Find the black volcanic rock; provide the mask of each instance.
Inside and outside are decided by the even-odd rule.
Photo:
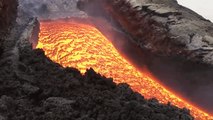
[[[87,70],[86,75],[81,75],[79,71],[73,68],[63,68],[59,65],[46,58],[43,51],[39,49],[37,50],[33,50],[29,47],[20,49],[18,60],[16,62],[25,67],[17,67],[5,64],[1,64],[2,68],[0,71],[1,78],[0,79],[0,114],[2,119],[20,120],[24,119],[45,120],[50,120],[54,119],[61,120],[85,120],[83,119],[92,120],[158,120],[191,120],[193,119],[189,114],[189,112],[170,105],[165,105],[161,104],[156,100],[146,100],[138,93],[133,92],[127,84],[117,84],[113,83],[111,78],[106,78],[97,73],[92,69]]]
[[[0,0],[0,32],[3,32],[4,30],[8,31],[7,30],[14,21],[15,23],[16,14],[17,16],[17,11],[18,1],[16,0]]]
[[[78,7],[82,10],[86,12],[91,16],[96,17],[101,17],[106,19],[117,29],[123,32],[123,34],[128,35],[128,39],[137,46],[143,54],[132,56],[135,52],[129,52],[128,58],[139,68],[143,67],[145,65],[147,69],[165,85],[169,87],[190,101],[196,104],[209,112],[213,112],[213,93],[212,95],[213,87],[213,43],[212,45],[213,37],[213,23],[194,12],[193,11],[178,4],[176,0],[79,0]],[[99,9],[99,14],[93,11],[97,9]],[[119,41],[119,37],[114,40]]]
[[[3,41],[7,36],[8,33],[15,21],[16,15],[17,15],[17,11],[18,1],[16,0],[0,0],[0,56],[3,52],[3,47],[2,49],[3,43],[5,41]]]

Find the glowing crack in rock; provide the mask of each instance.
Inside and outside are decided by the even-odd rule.
[[[104,76],[113,78],[114,82],[119,83],[128,83],[134,91],[138,92],[148,99],[154,97],[158,99],[161,103],[165,103],[170,102],[175,105],[181,108],[185,107],[191,110],[191,114],[198,120],[211,120],[212,116],[209,115],[191,104],[188,103],[179,97],[177,97],[174,93],[169,91],[153,79],[149,77],[144,73],[139,71],[132,65],[120,55],[111,42],[107,40],[105,36],[93,26],[80,23],[72,21],[45,21],[41,22],[41,29],[39,37],[39,42],[36,48],[40,48],[44,50],[47,57],[56,62],[60,64],[64,67],[74,67],[78,69],[83,73],[89,68],[93,68],[97,72]]]

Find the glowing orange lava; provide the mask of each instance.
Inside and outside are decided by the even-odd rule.
[[[185,107],[191,110],[191,114],[198,120],[213,120],[213,117],[202,111],[178,97],[154,80],[149,77],[144,73],[140,72],[120,55],[109,40],[108,40],[93,26],[71,21],[47,21],[45,22],[41,22],[41,29],[39,42],[36,48],[42,48],[45,52],[45,53],[49,58],[65,67],[74,67],[79,69],[83,74],[86,70],[86,69],[91,67],[97,72],[107,77],[113,78],[115,83],[128,83],[132,89],[140,93],[147,98],[157,98],[160,102],[165,103],[170,102],[175,105],[181,108]]]

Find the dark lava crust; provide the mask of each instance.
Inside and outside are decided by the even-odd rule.
[[[186,109],[180,109],[169,104],[165,105],[158,103],[158,101],[154,99],[146,100],[138,93],[133,92],[127,84],[120,84],[116,85],[111,78],[106,78],[94,72],[93,69],[88,69],[84,76],[77,70],[73,68],[62,68],[60,65],[53,62],[47,58],[42,50],[32,50],[31,47],[26,47],[19,50],[19,56],[13,64],[15,57],[6,54],[0,61],[1,70],[0,71],[0,96],[1,94],[0,103],[0,119],[3,120],[66,120],[192,120],[193,118],[189,115],[189,111]]]

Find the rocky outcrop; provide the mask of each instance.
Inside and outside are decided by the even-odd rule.
[[[21,40],[19,44],[20,46],[18,47],[23,47],[23,45],[26,45],[24,44],[31,42],[29,43],[33,45],[31,46],[35,49],[38,42],[40,29],[40,24],[38,20],[36,19],[38,18],[31,18],[26,24],[22,30],[22,33],[20,35],[20,40]]]
[[[1,28],[0,30],[2,31],[9,28],[9,27],[15,20],[17,12],[17,7],[18,5],[16,0],[0,0],[0,28]]]
[[[8,33],[11,26],[11,25],[15,23],[16,16],[17,12],[17,8],[18,4],[17,0],[0,0],[0,55],[3,51],[2,49],[3,41],[5,38],[7,33]]]
[[[110,23],[117,29],[121,30],[124,34],[128,35],[128,39],[137,45],[139,49],[143,52],[142,54],[128,59],[136,59],[140,58],[144,60],[137,62],[136,66],[146,65],[148,69],[155,77],[159,78],[161,82],[172,89],[191,101],[209,112],[213,112],[213,97],[211,91],[213,91],[213,80],[212,82],[213,74],[213,43],[212,45],[213,37],[213,25],[210,21],[205,19],[201,16],[191,10],[179,5],[176,0],[89,0],[79,0],[78,7],[88,13],[90,16],[107,18]],[[99,14],[93,12],[98,9],[99,10]],[[117,41],[119,41],[118,37]]]
[[[114,1],[110,0],[109,1],[101,2],[100,3],[101,7],[97,5],[98,7],[104,9],[108,15],[112,16],[117,23],[122,27],[124,31],[130,35],[133,39],[140,47],[149,51],[154,54],[162,56],[180,56],[184,58],[190,59],[192,61],[196,61],[209,64],[213,64],[213,58],[211,56],[213,49],[212,43],[213,39],[212,32],[213,34],[213,24],[199,15],[192,11],[177,4],[177,1],[173,0],[161,0],[157,1],[149,0],[118,0]],[[98,0],[93,0],[93,3],[85,3],[85,0],[82,1],[84,2],[80,1],[80,5],[86,4],[83,9],[87,12],[93,14],[91,8],[92,4],[97,4],[100,2]]]

